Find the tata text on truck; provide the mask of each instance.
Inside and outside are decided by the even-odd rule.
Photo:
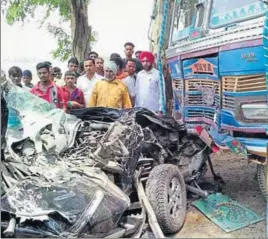
[[[266,197],[268,146],[268,105],[267,101],[268,95],[268,73],[265,73],[265,63],[268,50],[267,41],[268,17],[266,1],[252,0],[207,0],[197,1],[176,1],[172,21],[172,30],[168,49],[166,53],[172,78],[174,93],[174,113],[181,116],[189,131],[195,131],[198,124],[207,130],[214,141],[220,148],[231,150],[235,153],[242,152],[247,160],[257,164],[258,181],[262,192]]]

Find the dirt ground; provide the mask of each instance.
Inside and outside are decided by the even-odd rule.
[[[222,193],[237,201],[242,205],[250,209],[261,216],[266,217],[266,204],[259,189],[256,177],[256,164],[249,164],[243,159],[231,154],[224,154],[224,155],[213,157],[213,163],[215,171],[220,174],[225,182]],[[266,220],[239,230],[229,233],[224,232],[221,228],[208,219],[196,209],[190,205],[191,201],[190,199],[188,207],[188,211],[185,223],[181,231],[174,236],[177,238],[266,238]],[[205,180],[209,182],[214,181],[209,170],[206,175]]]

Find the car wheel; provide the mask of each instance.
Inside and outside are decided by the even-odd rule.
[[[149,200],[156,215],[157,220],[164,234],[170,234],[178,232],[182,227],[185,220],[187,203],[186,190],[185,182],[181,173],[177,166],[169,164],[163,164],[157,166],[153,168],[149,175],[146,185],[146,193]]]

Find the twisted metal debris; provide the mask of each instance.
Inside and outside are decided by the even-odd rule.
[[[85,234],[103,237],[112,229],[116,227],[118,220],[129,205],[128,196],[133,187],[136,167],[141,151],[141,147],[144,136],[141,126],[135,122],[135,112],[127,112],[120,119],[113,123],[108,123],[93,121],[82,122],[77,132],[73,146],[59,154],[53,151],[53,141],[49,147],[46,140],[53,140],[48,136],[53,136],[47,128],[41,131],[40,137],[43,141],[43,154],[37,153],[34,141],[28,138],[14,144],[1,166],[2,183],[2,211],[14,214],[16,218],[20,218],[18,225],[14,227],[20,235],[29,234],[33,228],[39,236],[81,237],[88,222],[91,226]],[[82,191],[89,201],[96,197],[96,204],[89,203],[87,208],[81,208],[79,215],[73,211],[76,204],[72,203],[67,207],[63,205],[68,201],[76,195],[80,195]],[[111,173],[115,172],[120,174],[119,179],[120,189],[112,183],[108,179],[100,168]],[[31,221],[47,221],[56,225],[52,227],[42,223],[42,231],[39,227],[35,228]],[[60,201],[63,206],[59,207],[50,199],[50,207],[45,206],[48,195]],[[6,225],[5,236],[15,234],[8,230],[8,225],[14,222],[13,216],[9,222],[4,219],[2,225]],[[59,219],[57,215],[61,215],[69,221],[73,226],[68,229],[62,221],[59,225]],[[130,216],[136,220],[144,220],[139,216]],[[55,192],[67,191],[60,196]],[[142,230],[130,234],[140,235]],[[85,211],[91,210],[90,216]],[[17,155],[16,160],[11,155]],[[98,198],[97,194],[102,196]]]
[[[180,138],[185,134],[183,127],[171,119],[159,119],[151,112],[144,109],[136,109],[119,112],[114,110],[108,111],[106,115],[109,120],[105,120],[105,113],[94,110],[87,116],[81,116],[82,120],[63,115],[59,112],[54,111],[47,114],[45,124],[36,125],[38,131],[27,135],[20,140],[16,139],[10,144],[6,154],[6,159],[1,166],[2,183],[1,181],[2,195],[5,203],[2,212],[12,213],[16,219],[20,218],[16,227],[19,235],[24,236],[32,229],[37,230],[41,237],[47,236],[66,237],[79,237],[91,235],[102,237],[108,235],[131,237],[140,237],[143,231],[147,215],[155,219],[153,210],[149,207],[141,187],[141,182],[146,181],[154,164],[160,164],[168,161],[173,162],[180,147]],[[139,213],[129,207],[133,190],[138,194]],[[156,220],[149,220],[150,226],[156,235],[163,236]],[[75,200],[84,207],[78,212],[71,200]],[[80,202],[78,196],[84,194],[87,199],[87,203]],[[3,224],[7,226],[12,222],[9,217],[4,217]],[[39,228],[34,227],[33,221],[41,223]],[[33,125],[32,119],[28,119],[26,124]],[[29,199],[34,207],[26,206]],[[68,220],[65,222],[59,219],[59,215]],[[115,229],[121,231],[112,234]],[[53,223],[57,228],[50,228]],[[114,202],[121,206],[115,207]],[[87,209],[92,213],[87,215]],[[37,215],[33,212],[43,212]],[[49,120],[51,116],[55,121]],[[91,205],[90,201],[97,203]],[[31,197],[28,195],[40,195]],[[24,207],[19,206],[23,202]],[[26,229],[22,227],[26,224]],[[68,222],[71,226],[67,226]]]

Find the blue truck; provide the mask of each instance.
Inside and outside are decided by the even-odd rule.
[[[195,133],[197,126],[202,126],[209,134],[211,138],[219,148],[231,150],[235,153],[241,153],[248,161],[256,164],[259,185],[263,194],[267,199],[268,124],[268,18],[267,1],[251,0],[193,0],[189,1],[175,1],[172,19],[172,27],[168,49],[166,51],[170,73],[172,78],[174,95],[174,116],[180,117],[190,132]]]

